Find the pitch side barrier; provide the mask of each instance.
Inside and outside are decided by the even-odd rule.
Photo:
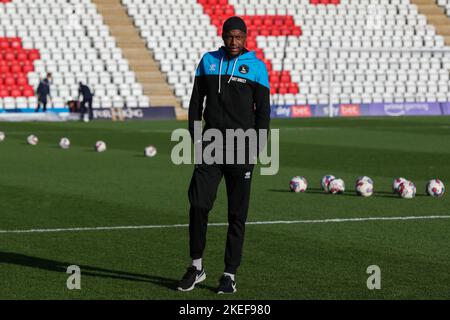
[[[93,109],[93,116],[94,120],[118,121],[135,120],[169,120],[176,119],[175,107],[151,107],[147,108],[113,108]],[[67,121],[75,121],[80,120],[80,114],[76,112],[72,112],[67,108],[48,108],[46,113],[42,112],[35,113],[33,108],[26,108],[24,109],[0,109],[0,121],[12,121],[17,122],[40,121],[52,122]]]
[[[344,48],[346,47],[338,48],[332,47],[323,49],[317,48],[311,49],[320,52],[326,52],[328,69],[328,103],[323,104],[276,104],[272,105],[272,118],[298,118],[321,117],[349,117],[372,116],[441,116],[450,115],[450,102],[448,96],[440,101],[426,98],[426,94],[418,94],[421,98],[414,101],[407,101],[407,97],[400,99],[394,96],[390,102],[367,102],[362,99],[356,104],[354,100],[348,99],[353,103],[342,103],[341,93],[335,85],[336,81],[336,73],[340,52],[346,52],[350,55],[375,52],[382,56],[388,56],[397,55],[401,56],[405,53],[421,56],[425,54],[432,56],[450,55],[450,48]],[[391,73],[397,69],[389,67]],[[381,81],[376,80],[374,84]]]
[[[375,116],[387,116],[391,117],[402,116],[450,116],[450,102],[441,103],[437,102],[426,102],[422,103],[382,103],[360,104],[333,104],[332,108],[328,105],[272,105],[271,118],[301,118],[324,117],[330,117],[330,109],[333,117],[352,117]]]

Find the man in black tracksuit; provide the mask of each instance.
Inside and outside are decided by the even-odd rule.
[[[38,104],[35,110],[35,112],[39,112],[41,104],[42,104],[43,108],[43,112],[46,112],[47,107],[48,95],[51,99],[50,88],[50,83],[52,75],[49,73],[46,78],[41,81],[40,82],[37,89]]]
[[[89,120],[92,120],[93,118],[92,101],[93,103],[93,95],[89,87],[81,82],[79,82],[79,86],[78,97],[83,96],[83,99],[81,103],[80,118],[80,120],[83,120],[86,112],[86,105],[88,106],[89,110]]]
[[[270,90],[266,65],[256,57],[255,53],[245,49],[246,33],[247,29],[243,20],[233,16],[224,23],[222,35],[225,46],[216,51],[204,55],[197,69],[189,110],[189,130],[194,140],[194,121],[206,120],[204,131],[211,129],[218,129],[224,134],[226,129],[256,129],[268,129],[270,120]],[[228,229],[225,256],[225,271],[219,282],[218,293],[234,293],[236,289],[235,275],[241,261],[243,243],[249,203],[253,164],[247,156],[244,164],[229,163],[197,164],[195,168],[188,193],[191,207],[189,228],[191,265],[179,284],[178,289],[182,291],[192,290],[196,284],[207,278],[202,263],[206,240],[206,233],[209,213],[212,208],[221,178],[225,178],[228,201]],[[203,112],[203,105],[206,96],[206,106]],[[204,141],[193,142],[207,145]]]

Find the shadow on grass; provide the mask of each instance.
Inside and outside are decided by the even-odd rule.
[[[308,188],[305,193],[306,194],[318,194],[323,195],[330,196],[330,194],[324,192],[322,189],[318,188]],[[269,191],[271,192],[286,193],[294,193],[288,189],[270,189]],[[336,195],[334,196],[358,196],[354,193],[351,193],[347,192],[342,194]]]
[[[82,275],[86,275],[94,277],[140,282],[147,282],[176,291],[179,280],[175,279],[166,278],[158,276],[133,273],[96,267],[83,265],[79,265]],[[58,261],[9,252],[0,252],[0,264],[11,264],[19,266],[29,267],[49,271],[64,273],[66,273],[67,269],[72,263]],[[205,285],[199,284],[195,287],[207,289],[213,291],[216,289]]]
[[[393,194],[392,192],[379,191],[375,191],[373,195],[373,197],[385,198],[400,198],[397,194]],[[330,196],[330,194],[324,192],[322,189],[318,188],[308,188],[305,193],[306,194],[318,194],[323,195]],[[336,195],[334,196],[361,197],[355,193],[353,190],[349,190],[342,194]],[[285,193],[291,193],[293,192],[288,189],[269,189],[270,192]],[[427,197],[427,195],[425,194],[420,193],[422,194],[417,193],[415,197]]]

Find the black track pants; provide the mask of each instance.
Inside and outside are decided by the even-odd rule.
[[[253,165],[210,165],[202,164],[196,166],[194,171],[189,190],[189,198],[191,206],[190,211],[190,222],[189,226],[190,240],[190,254],[192,259],[197,259],[202,258],[206,243],[206,236],[208,220],[208,215],[216,198],[217,190],[223,175],[225,179],[228,199],[228,228],[225,255],[225,272],[227,272],[235,274],[240,264],[245,231],[245,224],[248,212]]]
[[[46,112],[47,106],[47,100],[38,100],[38,102],[37,106],[35,110],[35,112],[38,112],[40,109],[41,103],[43,107],[43,111]]]

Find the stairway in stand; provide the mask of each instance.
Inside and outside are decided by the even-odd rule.
[[[444,37],[445,39],[445,44],[450,47],[450,18],[445,14],[444,9],[438,6],[435,0],[411,0],[411,3],[416,5],[420,14],[424,15],[427,19],[427,22],[432,25],[436,28],[436,33]]]
[[[134,25],[132,19],[127,15],[125,7],[122,5],[120,0],[92,0],[100,14],[103,16],[104,22],[109,27],[111,34],[116,40],[117,45],[122,51],[124,58],[128,60],[131,70],[135,72],[137,81],[142,85],[145,95],[149,97],[151,107],[166,106],[174,106],[178,119],[185,119],[187,116],[187,112],[181,108],[181,104],[175,96],[173,90],[168,84],[165,76],[160,70],[159,64],[153,58],[153,54],[146,46],[144,40],[140,37],[139,32]]]

